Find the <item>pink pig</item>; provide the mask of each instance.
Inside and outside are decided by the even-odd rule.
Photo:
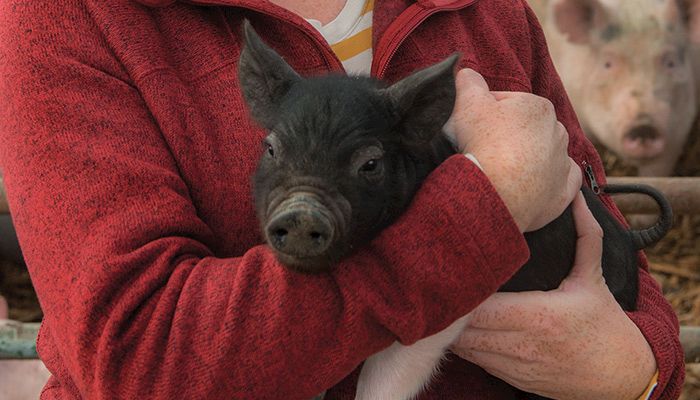
[[[691,130],[698,111],[698,96],[700,64],[700,0],[530,0],[544,28],[551,54],[584,129],[590,138],[598,141],[631,164],[637,166],[641,176],[667,176],[671,174]]]

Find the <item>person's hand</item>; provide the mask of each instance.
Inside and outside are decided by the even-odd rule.
[[[581,170],[567,154],[568,134],[564,127],[557,119],[553,105],[549,100],[532,94],[516,92],[491,92],[482,76],[470,69],[464,69],[458,72],[456,80],[457,97],[453,113],[443,130],[452,137],[461,152],[474,154],[484,171],[503,200],[521,231],[530,231],[539,229],[559,216],[572,201],[582,182]]]
[[[635,399],[640,396],[656,371],[656,362],[649,345],[637,327],[619,306],[605,284],[601,266],[603,232],[579,193],[574,202],[574,214],[578,236],[575,264],[570,274],[557,289],[549,292],[496,293],[474,310],[461,337],[452,349],[456,354],[480,366],[493,375],[524,391],[556,399]]]

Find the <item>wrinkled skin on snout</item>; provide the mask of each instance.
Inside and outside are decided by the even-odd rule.
[[[379,82],[366,78],[349,79],[331,76],[302,78],[276,53],[264,44],[250,26],[245,26],[246,43],[239,65],[243,93],[253,117],[270,132],[263,144],[263,153],[254,177],[254,196],[262,233],[280,261],[287,266],[302,272],[325,272],[355,248],[368,241],[402,213],[428,173],[454,151],[440,132],[451,113],[455,95],[453,68],[457,60],[456,56],[412,75],[390,87],[382,87]]]
[[[594,0],[531,0],[542,21],[554,61],[570,96],[586,134],[640,169],[640,175],[663,176],[670,175],[690,132],[697,113],[697,69],[695,32],[699,25],[696,0],[646,0],[624,1]]]

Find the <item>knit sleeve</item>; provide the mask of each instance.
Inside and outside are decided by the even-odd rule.
[[[663,296],[659,286],[649,274],[646,258],[642,255],[640,259],[639,277],[640,287],[636,311],[627,314],[638,327],[649,343],[656,359],[659,371],[658,385],[650,399],[666,399],[675,398],[679,396],[685,372],[683,352],[679,340],[679,324],[673,309]],[[583,133],[547,50],[545,39],[536,17],[523,0],[530,22],[533,53],[531,57],[533,91],[537,94],[550,99],[554,104],[559,118],[570,134],[570,151],[578,162],[585,161],[592,166],[599,181],[604,183],[604,170],[598,154]],[[612,200],[607,195],[603,200],[620,221],[624,223],[624,219]]]
[[[529,257],[525,241],[490,183],[474,164],[462,156],[453,156],[429,176],[406,213],[367,246],[339,264],[333,273],[311,276],[291,272],[279,265],[266,246],[254,246],[239,257],[220,258],[205,244],[213,233],[199,217],[181,172],[187,165],[179,164],[135,85],[100,34],[111,27],[97,25],[81,1],[42,2],[4,1],[0,7],[0,162],[20,242],[45,315],[38,350],[53,375],[51,389],[58,385],[74,398],[107,399],[239,398],[244,399],[309,398],[342,379],[371,354],[397,340],[408,344],[444,328],[488,297]]]

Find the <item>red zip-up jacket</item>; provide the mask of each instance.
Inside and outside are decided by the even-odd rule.
[[[0,3],[0,158],[15,226],[45,315],[37,348],[52,375],[42,395],[42,399],[307,399],[329,387],[328,399],[350,399],[361,361],[397,340],[409,344],[444,328],[492,294],[529,256],[522,236],[487,178],[463,156],[452,156],[431,174],[402,218],[328,275],[308,276],[290,272],[278,264],[260,237],[252,203],[250,178],[262,149],[263,131],[251,121],[241,96],[236,67],[241,49],[240,25],[244,18],[302,74],[318,74],[343,68],[326,43],[302,18],[262,0],[206,0],[182,2],[167,0],[67,0],[52,2],[9,0]],[[463,55],[461,65],[481,71],[493,90],[532,92],[551,99],[570,134],[570,155],[583,166],[590,164],[599,183],[605,181],[598,157],[583,135],[550,60],[539,25],[523,0],[375,1],[373,76],[393,81],[459,50]],[[676,317],[645,268],[641,258],[639,311],[628,313],[651,344],[661,375],[654,399],[677,397],[684,372]],[[521,394],[472,364],[453,357],[423,399],[513,399]]]

